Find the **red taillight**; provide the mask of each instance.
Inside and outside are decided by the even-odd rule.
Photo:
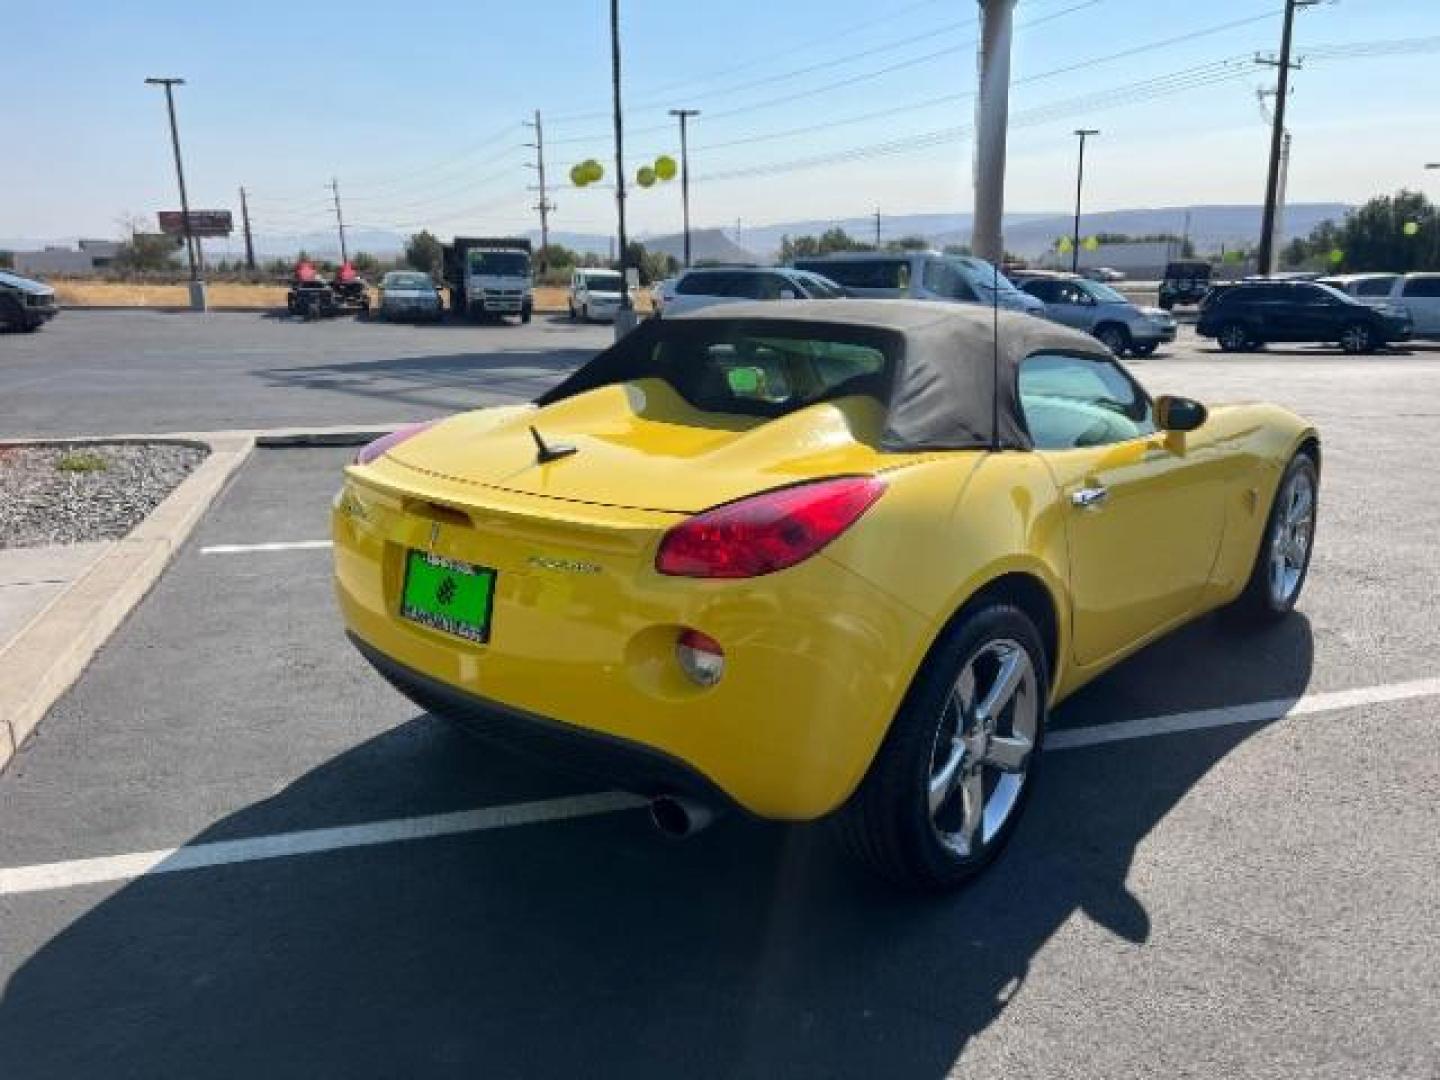
[[[406,425],[365,445],[359,450],[354,459],[355,464],[367,464],[384,454],[399,444],[437,424],[440,420],[436,419]]]
[[[884,482],[874,477],[843,477],[769,491],[704,512],[670,530],[662,540],[656,558],[656,570],[665,575],[710,578],[742,578],[759,576],[789,567],[813,555],[851,526],[884,492]]]

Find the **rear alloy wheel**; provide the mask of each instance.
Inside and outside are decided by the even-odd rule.
[[[1095,336],[1103,344],[1117,357],[1123,356],[1131,347],[1131,336],[1125,327],[1113,323],[1103,325],[1096,330]]]
[[[1252,345],[1252,335],[1243,323],[1236,321],[1232,321],[1224,324],[1217,333],[1217,341],[1223,351],[1230,352],[1244,351]]]
[[[1277,490],[1260,547],[1245,591],[1235,605],[1237,612],[1253,621],[1266,622],[1283,617],[1294,608],[1305,582],[1312,554],[1318,504],[1318,471],[1314,459],[1303,451],[1292,459]]]
[[[1369,326],[1363,323],[1353,323],[1348,325],[1343,329],[1340,339],[1340,345],[1344,352],[1351,354],[1360,354],[1374,352],[1376,347],[1375,335]]]
[[[1043,648],[1031,620],[1019,609],[998,601],[981,606],[945,635],[925,664],[861,786],[840,814],[839,825],[850,849],[871,868],[902,885],[933,890],[952,888],[975,875],[993,860],[1013,832],[1031,788],[1043,739],[1048,699],[1048,683]]]

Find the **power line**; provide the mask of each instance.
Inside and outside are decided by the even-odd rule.
[[[734,107],[708,112],[710,119],[720,119],[766,109],[825,94],[834,90],[881,78],[944,57],[969,50],[977,44],[973,39],[953,46],[949,46],[890,64],[877,69],[852,75],[813,87]],[[1103,0],[1083,0],[1060,11],[1031,20],[1016,29],[1032,28],[1099,4]],[[552,140],[552,144],[596,143],[604,137],[599,135],[591,135]],[[633,130],[632,134],[647,134],[670,130],[669,124],[659,124]]]

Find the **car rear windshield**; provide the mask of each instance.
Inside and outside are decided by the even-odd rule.
[[[910,264],[907,259],[850,259],[809,263],[797,261],[796,268],[820,274],[843,286],[857,288],[890,289],[908,288],[910,277]]]
[[[821,328],[792,324],[747,326],[733,323],[709,325],[699,322],[686,325],[675,324],[640,361],[638,375],[662,378],[694,407],[705,412],[780,417],[825,400],[858,394],[870,396],[882,404],[889,402],[899,338],[862,328]]]

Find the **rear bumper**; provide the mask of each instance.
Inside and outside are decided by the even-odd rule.
[[[489,742],[526,755],[557,768],[648,797],[671,794],[688,796],[717,808],[739,808],[733,800],[705,776],[678,759],[633,741],[578,728],[462,691],[397,662],[350,631],[349,640],[376,671],[416,705],[430,713],[455,722]]]
[[[863,777],[926,648],[930,630],[914,612],[823,554],[763,579],[702,581],[662,577],[653,571],[654,544],[672,519],[652,512],[588,509],[532,496],[488,492],[472,527],[457,518],[438,527],[406,510],[408,498],[356,483],[356,467],[332,518],[337,598],[346,627],[371,662],[415,701],[513,741],[516,736],[546,757],[599,759],[589,770],[642,793],[677,791],[715,802],[717,791],[757,817],[809,821],[840,806]],[[497,570],[489,640],[481,644],[441,633],[399,616],[405,551],[429,547],[439,555]],[[685,678],[674,657],[677,634],[688,626],[708,633],[726,648],[726,674],[716,686],[701,689]],[[435,486],[424,497],[458,507],[464,504]],[[641,754],[611,754],[616,745]]]

